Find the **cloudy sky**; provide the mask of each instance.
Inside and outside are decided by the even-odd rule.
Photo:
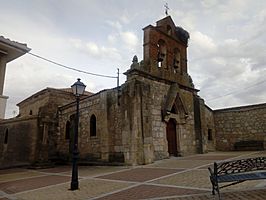
[[[156,21],[164,17],[164,0],[29,0],[0,0],[1,4],[0,11],[0,35],[22,43],[26,43],[33,53],[71,67],[90,72],[112,76],[116,76],[117,68],[123,73],[129,68],[133,56],[137,55],[140,61],[142,57],[142,28],[150,24],[155,25]],[[190,33],[190,38],[188,50],[188,69],[196,88],[200,89],[200,96],[205,99],[206,104],[214,109],[266,102],[266,1],[262,0],[168,0],[169,13],[177,26],[181,26]],[[6,113],[6,117],[11,117],[18,113],[16,104],[34,93],[47,87],[62,88],[68,87],[74,83],[78,76],[87,86],[87,90],[93,92],[116,86],[116,79],[96,77],[68,70],[44,61],[27,54],[9,63],[7,67],[4,94],[9,97]],[[125,82],[125,76],[120,74],[121,82]]]

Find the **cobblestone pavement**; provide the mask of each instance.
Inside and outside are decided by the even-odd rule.
[[[71,175],[71,166],[62,166],[53,168],[36,170],[20,168],[3,170],[0,170],[0,200],[59,200],[100,199],[98,200],[141,199],[202,200],[219,199],[211,194],[211,187],[207,167],[212,166],[213,162],[223,160],[237,159],[260,156],[266,156],[266,151],[254,152],[249,152],[215,152],[204,154],[173,158],[162,160],[149,165],[132,167],[120,166],[79,166],[79,190],[73,191],[69,191]],[[223,200],[266,200],[266,180],[259,180],[257,181],[249,181],[222,189],[221,196]]]

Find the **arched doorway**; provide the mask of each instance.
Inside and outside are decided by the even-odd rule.
[[[176,128],[176,124],[175,120],[171,118],[167,124],[167,129],[166,127],[167,135],[168,147],[168,151],[170,156],[178,156],[177,145],[177,141]]]

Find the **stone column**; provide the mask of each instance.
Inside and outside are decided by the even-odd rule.
[[[0,58],[0,119],[4,119],[5,115],[6,102],[8,98],[7,96],[3,96],[4,83],[6,67],[6,58],[7,57],[3,56],[1,57]]]

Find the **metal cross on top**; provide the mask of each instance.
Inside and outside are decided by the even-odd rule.
[[[168,11],[169,9],[167,1],[165,5],[164,4],[165,9],[165,13],[167,17],[168,15]]]

